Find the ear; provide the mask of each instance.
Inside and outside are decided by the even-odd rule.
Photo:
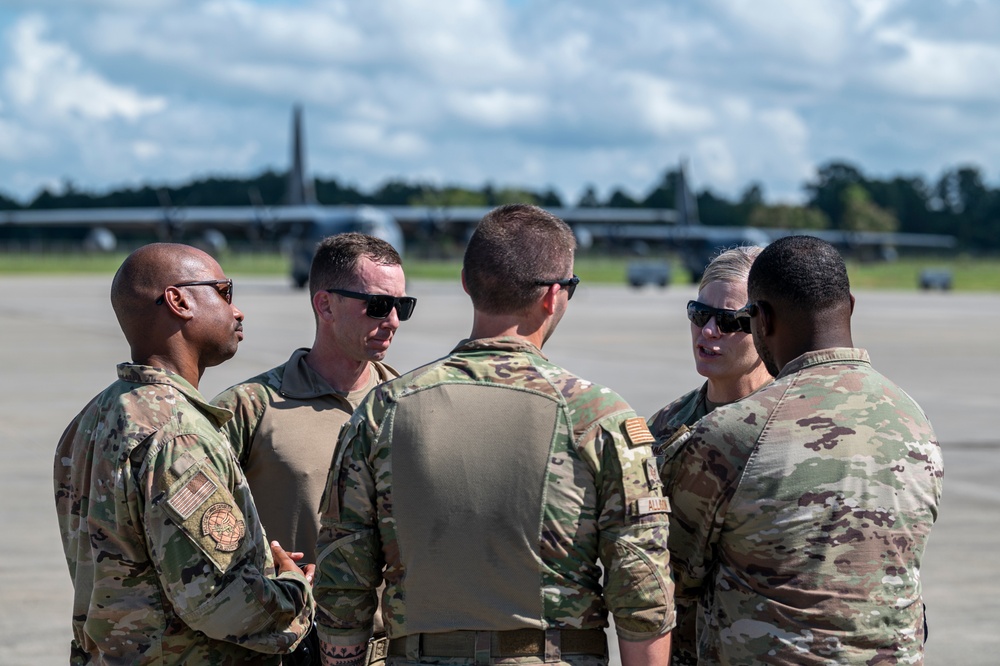
[[[855,305],[855,298],[853,294],[850,294],[850,314],[853,315],[853,313]]]
[[[555,314],[557,310],[557,292],[557,285],[548,285],[541,299],[542,307],[546,313],[546,314],[550,316]]]
[[[466,278],[464,268],[461,272],[461,281],[463,289],[467,294],[469,293],[468,288],[466,282]]]
[[[758,316],[760,319],[759,330],[761,337],[767,337],[773,335],[775,326],[775,311],[768,301],[757,301],[757,304],[759,312]]]
[[[184,320],[191,320],[194,316],[194,302],[190,300],[183,290],[170,286],[165,289],[163,297],[163,305],[174,315]]]
[[[312,302],[314,310],[318,317],[326,321],[332,321],[333,315],[331,304],[331,296],[327,291],[319,290],[312,297]]]

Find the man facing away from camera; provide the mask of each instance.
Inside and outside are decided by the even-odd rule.
[[[566,311],[579,279],[573,275],[574,235],[563,221],[534,206],[508,205],[486,214],[471,239],[464,258],[463,283],[475,309],[472,334],[446,357],[379,386],[366,397],[343,430],[324,496],[315,593],[323,608],[317,619],[325,664],[361,664],[376,609],[376,589],[384,577],[383,613],[389,638],[388,664],[487,664],[492,663],[606,665],[607,612],[614,614],[624,666],[666,663],[674,617],[666,531],[668,516],[645,422],[614,392],[575,376],[547,360],[540,350]]]
[[[843,260],[831,244],[809,236],[790,236],[771,243],[755,260],[748,277],[748,303],[739,314],[749,318],[755,347],[775,381],[738,402],[717,408],[688,433],[667,444],[662,474],[672,508],[669,543],[675,576],[678,607],[697,613],[696,622],[679,621],[678,626],[697,627],[694,633],[674,636],[674,664],[922,664],[925,629],[920,578],[921,559],[941,500],[943,462],[933,429],[918,405],[896,385],[873,369],[866,351],[853,347],[851,323],[854,301]]]

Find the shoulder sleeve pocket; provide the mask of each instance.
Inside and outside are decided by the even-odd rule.
[[[247,535],[248,528],[244,514],[225,484],[221,482],[216,472],[205,458],[192,464],[171,481],[159,503],[167,519],[165,527],[169,532],[169,522],[173,523],[179,537],[196,546],[197,551],[206,556],[220,572],[228,570],[234,561],[239,561],[249,546]],[[163,545],[164,557],[170,559],[184,559],[185,548],[172,538],[166,538]],[[176,465],[171,468],[171,472],[178,471]],[[188,551],[190,556],[195,556],[194,552]]]

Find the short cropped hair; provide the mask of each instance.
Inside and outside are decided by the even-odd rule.
[[[746,284],[750,269],[763,248],[751,245],[734,247],[723,251],[710,261],[704,272],[699,286],[699,290],[703,289],[712,282],[721,282]]]
[[[560,280],[570,277],[576,243],[572,230],[563,220],[536,206],[521,204],[509,204],[493,209],[481,220],[469,242],[464,256],[463,269],[466,288],[476,309],[489,314],[514,314],[522,312],[540,296],[545,287],[536,285],[538,280]]]
[[[850,285],[844,260],[834,246],[823,240],[805,235],[793,235],[776,240],[767,246],[755,260],[748,277],[748,293],[750,300],[778,301],[802,311],[821,311],[850,302]]]
[[[401,257],[391,244],[379,238],[356,232],[349,232],[326,237],[319,243],[311,264],[309,278],[310,294],[314,295],[319,291],[329,289],[346,289],[354,287],[357,277],[356,273],[359,261],[363,257],[377,264],[390,266],[401,265]]]

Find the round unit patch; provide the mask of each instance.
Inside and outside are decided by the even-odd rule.
[[[201,525],[203,536],[209,536],[216,544],[216,549],[225,552],[235,551],[239,546],[245,534],[245,523],[237,518],[231,506],[224,503],[217,503],[208,508],[202,518]]]

